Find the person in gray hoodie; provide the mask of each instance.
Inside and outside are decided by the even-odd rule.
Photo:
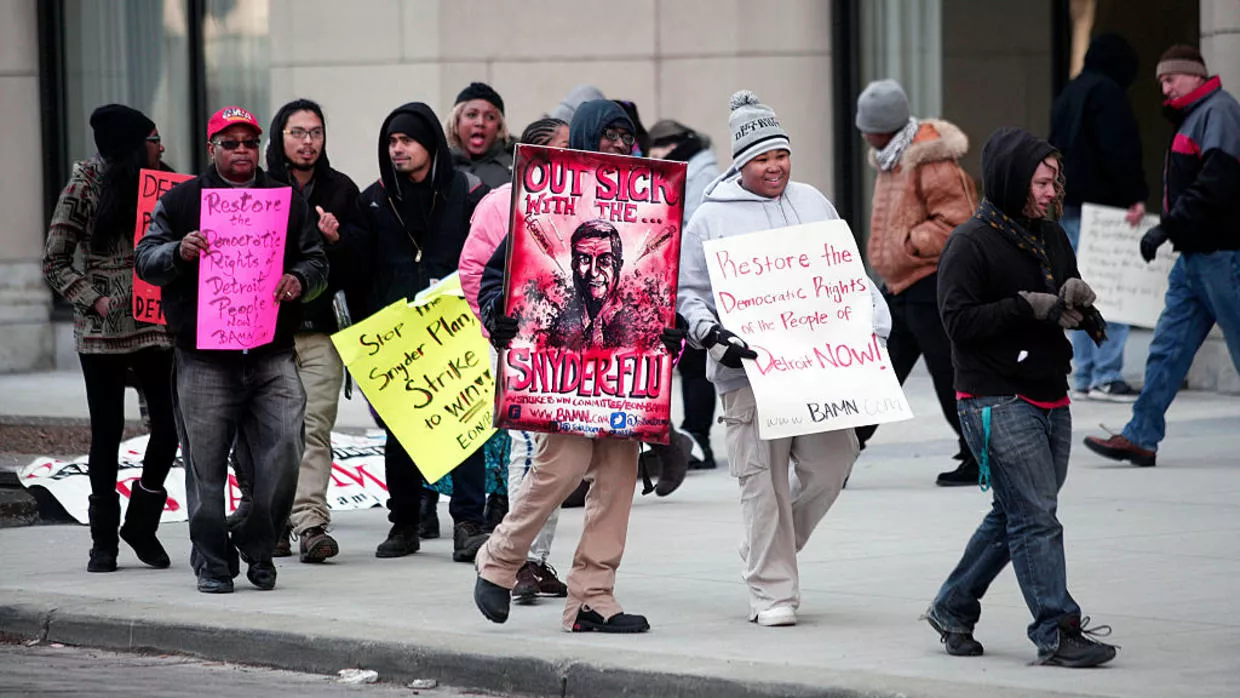
[[[707,270],[703,242],[795,225],[840,218],[831,203],[812,185],[790,181],[792,144],[772,109],[760,103],[750,91],[739,91],[731,97],[732,166],[706,188],[705,198],[688,224],[682,242],[677,309],[687,322],[689,342],[708,351],[707,374],[722,398],[730,472],[740,483],[744,538],[740,547],[749,593],[749,619],[763,626],[795,625],[800,596],[796,556],[840,492],[856,458],[859,446],[852,428],[773,440],[759,440],[754,396],[741,362],[758,356],[743,339],[719,323]],[[884,340],[891,331],[891,317],[874,283],[870,283],[875,333]],[[799,488],[790,487],[789,461],[793,461]]]

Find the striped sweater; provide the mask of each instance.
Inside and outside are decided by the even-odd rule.
[[[172,342],[163,326],[137,322],[132,313],[134,250],[132,235],[127,231],[118,236],[119,244],[107,255],[97,255],[90,244],[105,163],[96,155],[89,160],[75,163],[70,180],[60,195],[54,210],[43,257],[43,272],[48,285],[73,305],[75,347],[79,354],[124,354],[152,347],[169,348]],[[100,316],[94,307],[97,300],[105,296],[112,300],[106,315]]]

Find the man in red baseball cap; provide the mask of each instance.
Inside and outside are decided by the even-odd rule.
[[[246,350],[197,349],[199,258],[212,252],[208,239],[199,231],[203,190],[234,187],[277,188],[288,186],[258,168],[260,126],[251,112],[236,106],[219,110],[208,122],[208,143],[211,165],[199,176],[173,188],[160,199],[135,254],[138,277],[162,287],[163,309],[176,346],[174,386],[178,427],[186,470],[192,565],[200,593],[232,593],[234,577],[239,574],[239,556],[248,562],[247,579],[259,589],[273,589],[277,580],[272,554],[278,531],[282,531],[292,506],[303,449],[305,394],[296,369],[293,338],[301,320],[301,304],[316,297],[327,284],[327,262],[321,238],[302,196],[292,196],[285,234],[283,272],[273,295],[279,307],[274,338],[267,344]],[[234,444],[254,480],[250,513],[230,532],[225,522],[224,499],[229,453]]]

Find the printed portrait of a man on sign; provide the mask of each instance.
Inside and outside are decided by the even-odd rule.
[[[684,163],[520,145],[514,167],[514,182],[505,303],[506,312],[518,320],[519,332],[499,362],[498,425],[507,428],[665,442],[669,431],[672,358],[659,340],[664,327],[674,326],[685,169]]]

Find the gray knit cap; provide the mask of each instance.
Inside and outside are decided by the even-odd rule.
[[[907,96],[899,83],[891,79],[885,79],[870,83],[859,96],[857,105],[856,126],[862,133],[884,134],[897,132],[906,126],[910,118],[910,110]]]
[[[791,151],[789,136],[770,107],[760,103],[757,97],[749,90],[741,90],[732,95],[730,102],[731,113],[730,124],[732,135],[732,146],[733,166],[738,170],[755,157],[772,150],[782,149]]]

